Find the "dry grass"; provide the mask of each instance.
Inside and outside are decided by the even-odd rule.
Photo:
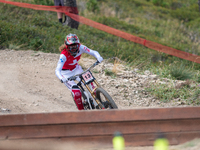
[[[120,61],[117,59],[114,60],[114,65],[112,69],[112,72],[116,74],[119,72],[120,68],[119,69],[120,65]]]

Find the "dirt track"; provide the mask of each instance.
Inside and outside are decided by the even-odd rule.
[[[55,74],[55,70],[59,58],[59,54],[55,54],[39,52],[35,52],[31,50],[23,51],[10,50],[6,49],[7,50],[0,50],[0,96],[0,114],[9,112],[4,109],[11,110],[9,113],[30,113],[51,112],[76,111],[78,111],[73,100],[69,91],[66,86],[59,81]],[[84,63],[90,65],[96,61],[88,58],[82,58],[79,62],[83,62],[82,59],[86,59],[87,62]],[[123,106],[119,106],[119,109],[125,108],[129,108],[129,106]]]
[[[73,111],[77,111],[77,109],[69,91],[66,86],[59,81],[55,74],[55,70],[59,58],[59,54],[53,54],[49,53],[37,52],[31,50],[23,51],[10,50],[6,49],[7,50],[0,50],[0,96],[0,114],[8,112],[5,109],[11,110],[10,113],[29,113],[52,112]],[[161,79],[156,75],[152,74],[142,75],[132,70],[126,72],[126,67],[121,64],[117,66],[118,72],[117,77],[113,78],[104,74],[106,69],[112,70],[114,68],[113,64],[108,63],[105,59],[102,63],[95,67],[96,73],[94,71],[94,76],[100,84],[111,96],[113,98],[119,109],[133,109],[148,107],[182,107],[189,106],[175,99],[167,103],[160,101],[147,93],[144,88],[149,84],[162,82],[168,85],[169,79]],[[80,63],[84,69],[88,67],[97,60],[81,57]]]
[[[0,109],[7,109],[11,110],[11,113],[29,113],[44,112],[48,112],[69,111],[76,110],[75,104],[72,100],[69,92],[66,87],[62,84],[60,82],[57,78],[54,71],[58,61],[59,55],[55,54],[36,53],[33,51],[23,51],[5,50],[1,50],[0,53],[0,96]]]

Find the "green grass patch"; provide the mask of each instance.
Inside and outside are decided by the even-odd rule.
[[[199,86],[193,86],[193,87],[188,83],[187,82],[184,84],[180,84],[176,86],[173,86],[176,84],[172,82],[171,83],[159,84],[152,84],[148,86],[145,90],[150,93],[158,99],[162,101],[163,102],[171,102],[175,100],[176,99],[178,99],[182,101],[186,104],[191,105],[199,105],[200,95]]]
[[[192,99],[187,102],[194,104],[195,105],[200,105],[200,89],[197,89],[192,96]]]

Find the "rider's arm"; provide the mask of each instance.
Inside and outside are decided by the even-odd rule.
[[[56,75],[59,79],[60,80],[64,77],[61,75],[61,71],[65,62],[66,62],[66,56],[62,54],[61,54],[58,62],[57,65],[55,72]]]
[[[100,54],[96,51],[94,50],[92,50],[87,47],[83,45],[80,46],[80,49],[83,53],[86,53],[95,57],[97,60],[101,60],[102,62],[103,59]],[[102,60],[101,59],[102,59]]]

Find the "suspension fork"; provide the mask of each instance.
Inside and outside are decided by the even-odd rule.
[[[87,101],[89,105],[90,109],[92,109],[92,107],[89,99],[89,95],[88,94],[82,86],[82,83],[80,82],[77,84],[81,90],[83,99],[86,100],[87,100]]]
[[[99,86],[98,82],[96,80],[95,78],[94,83],[98,86],[96,87],[92,90],[90,88],[87,84],[86,85],[83,79],[82,81],[85,85],[88,90],[89,91],[96,102],[101,108],[102,109],[104,109],[104,107],[98,99],[97,99],[95,94],[94,93],[94,92]]]

